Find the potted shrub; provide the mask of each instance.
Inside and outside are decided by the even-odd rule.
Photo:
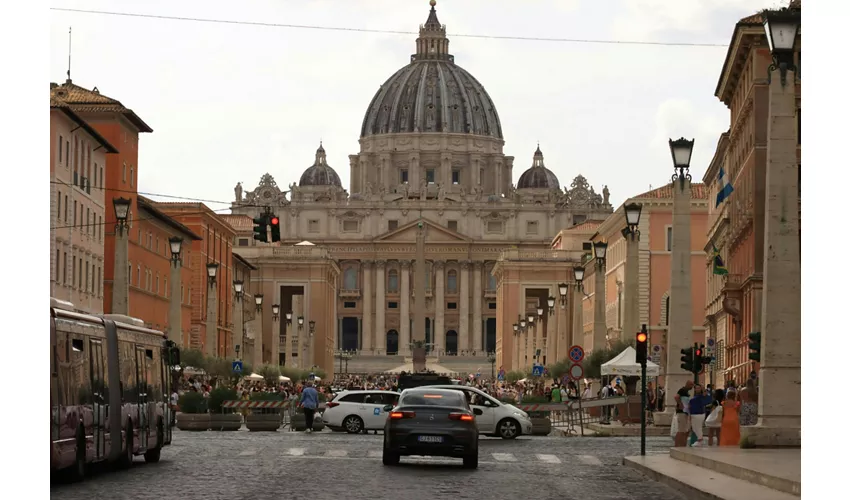
[[[245,417],[245,423],[249,431],[277,431],[282,422],[281,408],[262,409],[258,408],[252,408],[250,413]],[[251,401],[283,401],[282,397],[275,393],[256,392],[251,394]]]
[[[224,387],[220,387],[211,391],[208,402],[210,417],[210,429],[220,431],[235,431],[240,429],[242,424],[241,415],[227,410],[222,407],[224,401],[234,400],[238,400],[237,392],[233,389]]]
[[[194,391],[190,391],[183,394],[178,401],[179,411],[176,416],[176,425],[178,429],[190,431],[205,431],[209,429],[210,425],[210,416],[207,412],[207,401],[202,394]]]
[[[532,423],[532,435],[544,436],[549,434],[552,429],[551,420],[550,420],[548,411],[528,411],[529,418]],[[521,404],[545,404],[549,402],[546,397],[538,396],[527,396],[522,399]]]
[[[296,406],[292,415],[290,425],[293,431],[306,431],[306,418],[302,408]],[[318,409],[314,416],[313,425],[313,431],[315,432],[322,431],[325,427],[321,414],[320,409]],[[318,396],[319,407],[321,408],[323,403],[327,403],[327,397],[319,391]],[[295,399],[292,403],[293,405],[297,405],[300,399]]]

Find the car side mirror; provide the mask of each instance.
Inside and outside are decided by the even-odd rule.
[[[386,405],[383,407],[383,411],[388,412],[389,412],[393,409],[393,405]]]
[[[483,415],[483,410],[482,410],[479,408],[474,408],[473,411],[474,415],[479,416]]]

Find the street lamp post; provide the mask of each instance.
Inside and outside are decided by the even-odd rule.
[[[303,368],[305,366],[304,361],[304,337],[302,333],[304,322],[304,316],[298,316],[296,321],[298,333],[297,351],[298,364],[299,368]]]
[[[234,345],[234,351],[237,358],[239,355],[240,345],[244,345],[244,313],[242,300],[244,295],[244,282],[241,280],[234,280],[233,283],[234,296],[232,317],[234,318],[234,341],[232,342]]]
[[[218,356],[217,304],[217,290],[216,281],[219,264],[210,261],[206,266],[208,280],[207,303],[206,340],[206,351],[209,356]]]
[[[593,328],[593,350],[602,349],[606,346],[606,342],[607,328],[605,316],[605,288],[606,282],[605,278],[607,247],[607,243],[601,241],[593,242],[593,249],[596,265],[594,277],[594,296],[593,303],[594,307]]]
[[[797,72],[794,61],[801,20],[801,11],[795,7],[764,12],[764,25],[773,60],[769,70],[769,113],[767,135],[767,161],[765,179],[765,198],[763,274],[760,336],[759,409],[757,426],[741,426],[741,434],[757,446],[801,446],[801,291],[799,197],[799,164],[797,158],[796,110]]]
[[[286,319],[284,340],[285,356],[285,366],[292,366],[293,360],[293,351],[292,342],[294,338],[292,326],[293,312],[290,310],[285,313],[285,319]]]
[[[183,344],[182,325],[182,314],[181,305],[182,301],[181,282],[182,260],[181,254],[182,250],[183,239],[177,236],[169,238],[169,243],[171,254],[171,262],[170,275],[171,285],[169,307],[169,339],[174,342],[178,347],[182,348]]]
[[[586,348],[584,340],[583,305],[583,282],[585,271],[584,266],[574,266],[573,271],[574,275],[573,306],[572,345],[584,346]]]
[[[487,356],[487,360],[491,365],[491,380],[495,380],[495,370],[496,356],[494,352],[490,352]]]
[[[637,332],[640,326],[639,311],[639,250],[640,232],[638,228],[642,209],[642,205],[635,203],[631,203],[624,206],[626,225],[622,231],[626,243],[625,297],[623,331],[631,334]]]
[[[280,317],[280,304],[272,304],[271,312],[272,310],[272,346],[270,356],[270,364],[277,366],[280,364],[280,345],[281,329],[285,327],[279,323]]]
[[[669,141],[674,171],[672,178],[673,204],[672,225],[670,303],[668,312],[669,324],[667,335],[667,375],[665,385],[668,389],[665,398],[665,413],[661,420],[662,425],[667,424],[667,419],[672,418],[677,404],[675,400],[676,390],[684,385],[691,375],[680,367],[679,358],[681,350],[692,346],[693,340],[691,254],[690,218],[691,210],[691,178],[689,171],[694,141],[682,138]]]
[[[115,242],[115,253],[112,288],[112,305],[111,310],[112,314],[129,315],[129,294],[128,243],[129,239],[128,222],[131,200],[124,198],[113,198],[113,205],[116,221],[114,234]]]
[[[255,309],[255,317],[259,319],[259,330],[255,333],[254,346],[254,366],[259,367],[263,362],[263,341],[264,331],[263,304],[264,298],[263,294],[259,293],[254,295]]]
[[[314,335],[315,331],[316,323],[313,319],[308,322],[308,356],[310,363],[314,365],[315,363]]]

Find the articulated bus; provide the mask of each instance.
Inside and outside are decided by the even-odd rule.
[[[73,312],[73,305],[51,298],[51,471],[68,470],[77,479],[84,478],[90,465],[99,462],[115,462],[124,467],[131,467],[134,455],[143,455],[147,462],[158,462],[163,446],[171,444],[171,410],[168,404],[170,373],[169,361],[173,362],[180,352],[166,345],[166,336],[161,332],[143,327],[141,320],[117,315],[95,316]]]

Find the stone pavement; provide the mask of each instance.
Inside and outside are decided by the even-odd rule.
[[[380,459],[382,435],[354,435],[326,432],[311,434],[285,432],[269,433],[243,432],[175,432],[173,445],[164,449],[160,464],[145,464],[139,456],[131,470],[99,472],[83,483],[54,485],[50,496],[56,500],[78,500],[103,497],[143,499],[148,498],[214,499],[221,498],[279,499],[289,497],[302,499],[424,499],[502,499],[519,500],[530,495],[536,500],[578,500],[651,498],[655,500],[683,500],[687,497],[622,465],[623,456],[636,453],[640,444],[635,438],[576,438],[522,437],[513,441],[482,437],[479,446],[479,469],[471,471],[462,469],[460,460],[424,457],[403,457],[400,467],[384,467]],[[649,438],[648,452],[656,455],[668,453],[669,439]]]

